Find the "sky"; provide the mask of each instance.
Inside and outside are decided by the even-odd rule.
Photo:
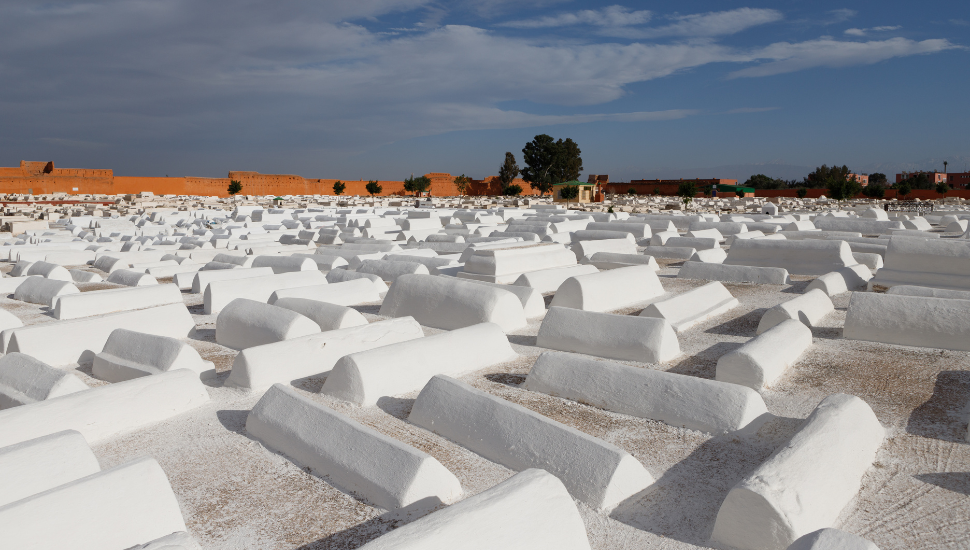
[[[21,160],[54,161],[57,167],[112,168],[116,175],[225,177],[229,169],[294,174],[311,178],[402,179],[412,173],[447,172],[479,178],[496,174],[508,150],[522,163],[521,147],[539,133],[575,140],[582,150],[584,174],[609,174],[611,181],[685,177],[745,178],[752,173],[798,179],[818,164],[845,164],[860,173],[923,169],[961,171],[970,167],[970,1],[809,2],[790,0],[771,2],[589,2],[561,0],[350,0],[346,1],[156,0],[59,1],[5,0],[0,3],[0,166],[17,166]]]

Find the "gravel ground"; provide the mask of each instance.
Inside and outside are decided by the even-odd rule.
[[[814,330],[814,345],[802,360],[762,395],[773,417],[755,432],[715,436],[600,410],[586,405],[523,390],[520,385],[542,348],[534,346],[540,320],[508,336],[520,358],[462,377],[465,382],[623,448],[637,458],[657,480],[652,489],[630,498],[607,516],[577,502],[594,549],[672,549],[707,548],[718,508],[729,489],[796,431],[818,402],[829,394],[843,392],[859,396],[871,406],[889,434],[865,478],[859,496],[844,511],[836,526],[870,539],[882,549],[970,547],[970,449],[965,442],[967,404],[970,399],[970,365],[967,353],[849,341],[840,337],[849,295],[835,298],[836,311]],[[97,445],[94,450],[105,468],[147,455],[156,458],[168,475],[190,532],[207,549],[352,549],[414,518],[368,506],[248,437],[244,427],[247,413],[261,396],[223,387],[236,352],[215,343],[215,316],[202,315],[201,295],[183,294],[198,327],[190,343],[215,364],[220,376],[208,383],[209,405],[149,428]],[[384,399],[375,407],[357,407],[317,393],[325,377],[313,377],[292,383],[304,395],[432,455],[457,476],[468,496],[481,492],[515,474],[511,471],[406,421],[416,393]],[[725,284],[741,305],[680,335],[683,355],[667,364],[627,364],[713,379],[717,358],[750,339],[764,310],[801,294],[809,279],[796,277],[790,286]],[[47,308],[1,298],[0,305],[29,324],[54,321]],[[670,296],[706,283],[675,278],[679,263],[664,261],[660,279]],[[105,383],[90,376],[90,365],[77,365],[76,373],[91,386]],[[380,320],[377,303],[357,307],[371,321]],[[79,286],[84,291],[115,287],[99,283]],[[637,315],[645,304],[614,313]],[[441,331],[425,328],[428,335]]]

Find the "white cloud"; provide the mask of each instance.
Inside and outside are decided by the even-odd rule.
[[[866,36],[870,32],[885,32],[897,30],[903,27],[896,25],[898,26],[879,26],[868,28],[851,28],[844,31],[844,34],[852,36],[860,36],[858,37]]]
[[[501,23],[497,26],[515,28],[547,28],[580,25],[589,25],[605,27],[612,26],[626,26],[643,24],[651,20],[651,12],[647,10],[633,11],[618,5],[614,5],[600,10],[586,10],[563,13],[553,16]]]
[[[853,17],[858,13],[855,10],[842,8],[844,9],[839,9],[828,11],[829,18],[823,22],[825,24],[835,24],[843,22]]]
[[[729,78],[750,77],[759,77],[792,72],[818,67],[841,67],[871,64],[896,57],[933,53],[951,49],[962,48],[944,39],[932,39],[919,42],[903,38],[893,38],[888,40],[863,42],[840,41],[828,37],[820,39],[798,43],[779,42],[752,53],[752,60],[769,59],[774,61],[736,71],[730,74]]]
[[[614,36],[620,36],[628,38],[652,38],[670,36],[697,37],[709,37],[735,34],[752,27],[783,20],[783,14],[777,10],[767,9],[739,8],[734,10],[668,17],[675,22],[664,26],[635,30],[620,29],[609,33]]]

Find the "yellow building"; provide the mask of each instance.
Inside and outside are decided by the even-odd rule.
[[[573,203],[582,204],[595,202],[598,189],[598,183],[586,183],[573,180],[575,181],[559,183],[553,185],[552,195],[554,203]],[[578,188],[578,193],[577,197],[568,199],[568,201],[561,196],[562,189],[568,186]]]

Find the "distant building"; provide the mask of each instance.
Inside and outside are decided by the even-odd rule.
[[[862,187],[868,186],[869,182],[869,176],[862,174],[856,174],[850,173],[846,175],[848,180],[854,179],[859,182]]]
[[[947,173],[947,181],[951,188],[956,189],[965,189],[970,187],[970,172],[964,172],[960,173]]]
[[[933,185],[943,182],[948,182],[947,174],[934,171],[932,172],[917,171],[915,172],[907,172],[897,173],[895,177],[896,184],[904,180],[921,173],[925,174]]]
[[[553,184],[552,194],[554,203],[576,203],[581,204],[585,203],[596,202],[603,199],[599,193],[599,185],[594,182],[583,183],[578,181],[570,181],[561,183]],[[574,186],[578,187],[578,197],[568,200],[561,198],[561,190],[567,186]]]
[[[609,175],[596,175],[590,174],[588,177],[588,183],[599,184],[601,185],[609,183]]]

